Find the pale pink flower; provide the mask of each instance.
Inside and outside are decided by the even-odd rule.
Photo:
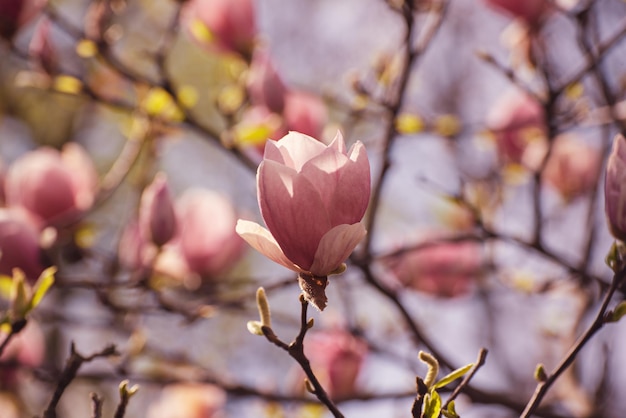
[[[47,0],[2,0],[0,3],[0,37],[10,40],[17,32],[19,29],[27,24],[45,7]]]
[[[216,418],[223,408],[226,401],[226,394],[222,389],[216,386],[207,384],[196,384],[189,383],[185,384],[178,384],[166,386],[162,391],[159,399],[150,406],[147,414],[147,418]]]
[[[497,10],[517,18],[524,20],[528,25],[533,26],[539,25],[551,9],[550,1],[546,0],[486,0],[487,4]]]
[[[309,360],[313,371],[332,400],[342,400],[347,399],[356,394],[356,383],[367,353],[367,345],[345,330],[337,329],[333,330],[313,332],[307,335],[304,346],[305,354]]]
[[[614,237],[622,241],[626,241],[626,139],[621,135],[617,135],[614,140],[612,149],[607,162],[605,178],[605,212],[609,227]]]
[[[255,50],[247,77],[247,88],[251,103],[257,106],[264,106],[272,112],[281,114],[285,106],[285,96],[287,93],[287,88],[281,79],[270,59],[269,52],[264,49],[259,48]]]
[[[321,136],[325,125],[328,119],[328,115],[326,107],[320,97],[308,92],[300,91],[291,91],[286,94],[283,115],[287,129],[291,131],[296,131],[317,138]]]
[[[248,57],[253,49],[256,34],[255,9],[253,0],[188,0],[184,5],[181,14],[181,25],[189,33],[192,38],[201,44],[209,47],[215,45],[218,50],[235,52]]]
[[[442,242],[415,249],[402,254],[390,263],[391,270],[395,277],[404,285],[410,288],[441,297],[455,297],[468,293],[482,270],[482,264],[480,247],[475,242]]]
[[[37,367],[41,365],[44,359],[45,351],[45,339],[42,331],[36,322],[29,320],[25,328],[12,338],[8,345],[0,357],[0,362],[14,362],[18,367],[0,367],[0,388],[6,388],[11,389],[17,387],[19,376],[19,366],[32,367]],[[0,331],[0,341],[4,341],[6,335]]]
[[[12,209],[0,208],[0,274],[11,276],[14,268],[20,268],[29,280],[33,281],[38,278],[44,267],[41,261],[42,252],[39,243],[39,232],[34,222],[27,213],[19,209]]]
[[[167,185],[167,179],[164,173],[159,173],[150,185],[144,189],[141,199],[139,213],[139,226],[143,237],[158,246],[162,246],[173,238],[176,232],[177,224],[173,201]]]
[[[189,189],[177,201],[175,207],[178,220],[179,230],[177,241],[173,243],[174,246],[178,245],[191,270],[205,277],[215,277],[232,267],[242,254],[242,241],[235,231],[235,226],[237,219],[236,212],[230,201],[220,194],[204,189]]]
[[[498,157],[503,164],[520,164],[532,169],[536,169],[545,152],[546,130],[543,107],[539,103],[527,94],[516,88],[503,94],[494,104],[487,116],[487,127],[494,133]]]
[[[360,222],[367,208],[370,192],[370,170],[368,158],[363,144],[358,142],[347,152],[342,135],[338,133],[330,145],[326,145],[308,136],[293,131],[280,140],[267,142],[263,161],[260,165],[257,174],[258,200],[262,216],[269,230],[249,221],[238,220],[237,231],[249,244],[272,260],[294,271],[320,277],[324,277],[337,270],[366,234],[366,230]]]
[[[43,147],[23,155],[10,166],[6,176],[5,185],[6,202],[8,206],[20,206],[39,218],[47,225],[75,221],[87,210],[91,207],[94,201],[98,180],[97,174],[91,160],[82,147],[76,143],[67,143],[61,152],[49,147]]]
[[[596,184],[598,178],[601,162],[601,156],[598,150],[585,144],[572,135],[568,134],[562,134],[556,138],[549,158],[546,165],[543,175],[544,180],[561,194],[567,202],[591,190]]]
[[[137,221],[130,221],[124,228],[118,244],[118,259],[123,267],[133,270],[140,269],[145,267],[145,259],[144,255],[148,245],[140,232],[140,229]]]

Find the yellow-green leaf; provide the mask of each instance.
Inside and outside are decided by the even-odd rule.
[[[30,309],[34,309],[41,301],[49,289],[53,284],[55,280],[54,275],[56,272],[56,267],[49,267],[42,272],[39,278],[34,287],[34,290],[29,306]]]
[[[443,410],[441,411],[445,418],[460,418],[455,409],[455,403],[454,401],[450,401],[448,405],[447,410]]]
[[[441,379],[433,385],[433,389],[441,388],[458,379],[464,376],[475,364],[471,363],[467,365],[453,371]]]
[[[13,281],[12,277],[6,276],[4,275],[0,275],[0,296],[8,300],[11,296],[12,289],[13,285]]]
[[[430,395],[425,397],[424,410],[422,417],[425,418],[438,418],[441,412],[441,399],[439,395],[436,391],[432,391]]]

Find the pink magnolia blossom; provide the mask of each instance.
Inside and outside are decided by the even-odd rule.
[[[494,133],[495,137],[498,156],[501,162],[505,164],[520,164],[534,170],[543,157],[545,150],[545,142],[546,130],[543,107],[535,100],[517,88],[502,95],[493,106],[487,116],[487,126]]]
[[[204,276],[214,277],[233,266],[242,254],[242,239],[234,232],[237,219],[236,213],[230,201],[220,194],[203,189],[189,189],[176,201],[176,211],[180,228],[177,245],[192,271]]]
[[[285,105],[283,113],[285,124],[288,130],[295,131],[317,138],[321,137],[325,124],[327,123],[328,115],[326,107],[320,97],[311,93],[302,91],[289,91],[285,97]]]
[[[614,237],[622,241],[626,241],[626,139],[621,135],[617,135],[614,140],[612,149],[607,162],[605,178],[605,212],[609,227]]]
[[[44,267],[41,261],[41,250],[39,244],[39,232],[34,222],[27,213],[19,209],[12,209],[0,208],[0,274],[11,276],[14,268],[18,268],[22,270],[28,279],[33,281],[38,278]]]
[[[188,0],[184,5],[181,14],[181,22],[183,27],[190,35],[194,39],[202,44],[209,45],[214,44],[218,50],[236,52],[248,58],[253,48],[256,34],[255,9],[253,0]]]
[[[226,402],[226,395],[224,391],[217,386],[206,384],[194,384],[189,383],[181,384],[169,385],[162,390],[160,398],[148,408],[147,418],[216,418]]]
[[[270,111],[278,114],[282,113],[285,106],[285,96],[287,93],[287,88],[280,77],[270,59],[269,53],[267,50],[259,48],[254,53],[247,79],[247,88],[251,103],[254,105],[267,107]]]
[[[174,204],[168,188],[166,177],[164,173],[159,173],[154,179],[152,183],[143,191],[140,204],[139,217],[139,224],[142,236],[158,246],[162,246],[173,238],[176,232],[177,223],[174,208]]]
[[[19,29],[27,24],[45,7],[47,0],[0,0],[0,36],[6,39],[10,39],[16,34]]]
[[[551,8],[550,1],[546,0],[486,0],[487,4],[495,9],[503,12],[517,18],[521,19],[531,26],[535,26],[539,25]]]
[[[587,145],[571,135],[563,134],[556,138],[549,158],[546,165],[543,175],[544,180],[558,191],[567,202],[591,190],[596,184],[598,178],[601,162],[601,156],[598,150]]]
[[[46,225],[76,221],[82,213],[92,207],[98,182],[98,177],[92,162],[82,147],[76,143],[67,143],[61,152],[49,147],[43,147],[23,155],[10,166],[5,181],[5,190],[7,205],[12,207],[17,206],[22,207],[40,219]]]
[[[44,360],[45,348],[45,341],[43,333],[37,323],[30,319],[25,328],[12,338],[8,345],[0,357],[0,362],[14,362],[18,367],[4,367],[0,368],[0,389],[5,388],[12,389],[17,387],[19,379],[19,366],[34,367],[40,366]],[[0,341],[4,341],[6,335],[0,331]]]
[[[305,353],[311,364],[312,369],[331,399],[336,400],[347,399],[356,394],[356,382],[367,353],[367,345],[363,342],[344,330],[337,329],[325,331],[312,332],[305,341]]]
[[[360,222],[367,208],[370,192],[370,172],[369,163],[364,146],[359,141],[347,152],[342,135],[338,133],[330,145],[325,145],[311,137],[295,132],[291,132],[280,140],[267,142],[263,161],[260,165],[257,174],[258,203],[268,230],[253,222],[241,220],[237,223],[237,231],[249,244],[272,260],[294,271],[320,277],[326,276],[337,270],[366,234],[365,228]]]
[[[408,287],[440,297],[453,297],[465,294],[471,289],[472,285],[481,272],[482,266],[480,247],[476,243],[470,242],[448,242],[446,243],[438,243],[409,251],[401,255],[398,259],[391,263],[391,271],[399,281]]]

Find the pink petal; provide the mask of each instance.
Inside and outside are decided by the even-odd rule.
[[[316,189],[304,175],[299,175],[292,169],[272,161],[265,161],[259,166],[258,177],[258,186],[259,204],[263,218],[267,226],[285,254],[291,261],[306,270],[312,264],[320,239],[331,227],[324,205]]]
[[[236,228],[236,232],[250,245],[255,249],[273,261],[291,270],[298,272],[302,272],[302,270],[292,263],[285,255],[274,238],[269,231],[256,223],[240,219],[237,223]]]
[[[338,130],[334,138],[328,147],[336,149],[339,152],[343,154],[347,153],[346,152],[346,148],[342,133]]]
[[[304,164],[311,159],[320,154],[327,148],[325,144],[307,135],[291,131],[286,136],[279,140],[277,144],[283,154],[287,153],[290,157],[293,164],[290,167],[300,172]]]
[[[99,181],[97,172],[91,158],[87,153],[84,148],[77,143],[70,142],[64,145],[61,155],[64,164],[72,173],[71,180],[74,187],[76,206],[82,210],[88,209],[92,206]]]
[[[348,257],[359,243],[366,235],[365,227],[360,223],[356,223],[352,225],[340,225],[333,228],[324,235],[321,240],[317,251],[315,255],[315,260],[310,269],[311,273],[317,276],[326,276],[330,273],[338,268]]]

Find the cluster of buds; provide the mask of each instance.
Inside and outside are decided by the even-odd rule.
[[[4,179],[3,192],[5,207],[0,208],[0,274],[11,275],[14,268],[20,268],[30,280],[36,279],[44,268],[41,244],[50,245],[54,242],[44,242],[44,236],[53,241],[60,230],[71,230],[81,219],[93,205],[98,188],[98,175],[90,158],[82,147],[76,143],[67,143],[60,152],[55,149],[44,147],[28,152],[16,160],[9,166]]]
[[[234,231],[236,220],[235,210],[230,202],[224,197],[212,191],[201,189],[189,189],[174,201],[169,190],[165,174],[160,173],[142,193],[138,221],[128,224],[120,240],[119,257],[126,268],[144,271],[152,269],[171,278],[182,281],[187,287],[197,287],[202,283],[197,279],[214,279],[227,270],[238,260],[242,252],[242,241]]]

